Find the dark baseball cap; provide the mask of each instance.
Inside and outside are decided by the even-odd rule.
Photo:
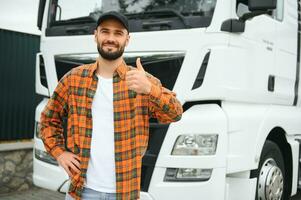
[[[119,21],[125,28],[129,33],[129,29],[127,17],[120,13],[116,11],[108,11],[110,12],[103,13],[98,19],[96,28],[104,21],[108,19],[115,19]]]

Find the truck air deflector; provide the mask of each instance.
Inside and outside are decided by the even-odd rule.
[[[207,52],[204,58],[201,66],[198,73],[194,83],[192,89],[193,90],[202,86],[204,79],[208,63],[210,55],[210,51],[208,52]]]
[[[37,94],[42,95],[47,97],[49,96],[48,81],[47,83],[46,70],[44,60],[42,53],[38,53],[36,56],[36,61],[35,78],[35,89]]]
[[[298,96],[299,82],[300,76],[299,78],[300,70],[300,45],[301,29],[301,24],[300,26],[301,18],[301,13],[300,0],[298,0],[298,29],[297,34],[298,32],[297,41],[297,60],[296,73],[295,88],[295,95],[293,105],[296,106],[298,101]]]
[[[44,59],[42,55],[39,55],[40,61],[39,65],[40,73],[40,79],[41,83],[44,87],[48,88],[47,80],[46,76],[46,72],[45,68]]]

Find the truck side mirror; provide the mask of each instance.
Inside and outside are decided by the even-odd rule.
[[[269,10],[274,9],[276,8],[277,0],[248,0],[248,7],[250,11],[265,11]]]
[[[240,33],[244,32],[245,28],[245,22],[241,20],[237,19],[230,19],[226,20],[222,23],[221,30],[222,31],[233,33]]]
[[[278,0],[248,0],[248,7],[250,11],[250,12],[243,14],[244,15],[238,18],[240,19],[230,19],[226,20],[222,23],[221,30],[222,31],[224,31],[232,33],[240,33],[244,32],[245,28],[245,24],[246,20],[250,19],[257,16],[264,14],[271,14],[273,9],[276,9],[277,1]]]
[[[38,11],[37,26],[39,29],[40,30],[41,30],[43,18],[44,11],[46,2],[46,0],[40,0],[39,3]]]

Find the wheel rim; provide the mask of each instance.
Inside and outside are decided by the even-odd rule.
[[[271,159],[268,159],[264,162],[260,171],[258,185],[258,199],[261,200],[281,200],[284,185],[283,182],[283,175],[281,170],[277,165],[277,164],[274,159],[270,158]]]

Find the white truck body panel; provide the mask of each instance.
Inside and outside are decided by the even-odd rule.
[[[275,128],[283,129],[285,139],[290,148],[292,177],[291,182],[291,195],[296,194],[298,183],[299,157],[299,149],[300,143],[296,140],[301,138],[301,98],[293,105],[296,97],[295,84],[298,77],[296,73],[298,50],[298,22],[297,1],[284,1],[283,20],[278,20],[268,15],[260,15],[246,21],[244,33],[232,33],[219,31],[223,22],[227,19],[239,17],[235,11],[236,2],[231,0],[219,0],[216,6],[210,27],[161,31],[139,32],[132,33],[129,45],[126,49],[125,54],[136,54],[166,52],[184,52],[185,56],[173,89],[181,103],[200,102],[190,107],[184,112],[180,121],[170,124],[156,161],[150,182],[148,192],[141,192],[141,200],[162,200],[169,199],[178,200],[187,198],[191,199],[226,200],[255,200],[257,179],[250,177],[251,171],[258,168],[261,153],[265,142]],[[97,53],[93,35],[49,37],[45,35],[48,20],[43,20],[41,46],[41,52],[44,58],[48,89],[41,84],[37,75],[36,92],[46,96],[53,93],[58,80],[55,65],[55,55],[92,54]],[[176,140],[180,134],[218,134],[218,142],[216,154],[211,156],[180,156],[170,155]],[[62,168],[41,161],[34,158],[34,181],[37,185],[54,190],[67,191],[68,183],[68,177]],[[167,168],[192,168],[213,169],[210,180],[202,182],[167,182],[163,180]],[[208,52],[210,55],[202,86],[192,90],[192,88],[203,61]],[[36,110],[36,121],[39,122],[42,110],[46,104],[47,98],[39,104]],[[42,141],[35,137],[35,149],[45,150]],[[270,77],[274,78],[274,91],[268,91]],[[52,182],[44,178],[47,170],[47,177],[52,176]],[[297,90],[300,97],[301,91],[300,85]],[[44,12],[44,19],[47,19],[48,13]],[[46,12],[50,3],[46,3]],[[37,59],[37,67],[39,62],[39,53]],[[298,76],[301,77],[301,69]],[[213,103],[217,101],[221,104]]]

